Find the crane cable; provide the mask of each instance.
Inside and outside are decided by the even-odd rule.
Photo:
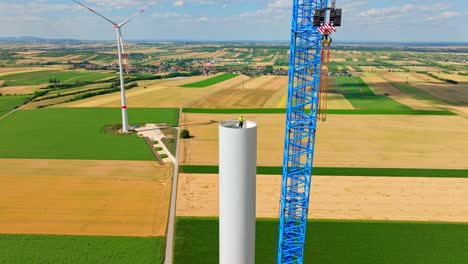
[[[328,90],[329,68],[331,49],[332,38],[325,34],[322,43],[321,63],[320,86],[318,98],[319,102],[318,117],[319,120],[326,121],[327,115],[326,111],[328,107]]]

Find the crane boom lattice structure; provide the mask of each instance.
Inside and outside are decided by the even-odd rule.
[[[322,34],[319,30],[320,26],[341,26],[341,9],[336,11],[340,12],[336,16],[335,1],[332,1],[332,7],[328,8],[328,0],[293,0],[293,6],[289,72],[289,81],[283,165],[279,231],[277,264],[294,263],[303,263],[304,249],[312,174],[312,165],[314,152],[315,136],[319,110],[323,56],[324,39],[328,38],[328,33]],[[330,24],[325,23],[326,15],[330,9]]]

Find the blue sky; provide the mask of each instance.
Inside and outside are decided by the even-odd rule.
[[[267,41],[274,40],[287,41],[289,37],[291,6],[292,0],[156,0],[153,7],[125,27],[123,31],[124,39],[193,40],[262,40]],[[464,0],[437,1],[431,0],[380,0],[376,1],[356,0],[337,0],[337,6],[343,8],[343,25],[334,38],[341,41],[453,41],[468,42],[468,1]],[[115,36],[110,24],[69,0],[2,0],[0,4],[1,20],[0,36],[31,36],[51,38],[69,38],[95,40],[112,40]],[[118,22],[133,14],[152,1],[136,0],[81,0],[86,4],[114,20]]]

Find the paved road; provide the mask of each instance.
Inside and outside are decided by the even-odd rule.
[[[173,262],[174,232],[175,228],[176,208],[177,187],[178,185],[178,162],[180,143],[179,132],[178,130],[177,137],[177,144],[174,168],[171,196],[170,207],[169,217],[166,236],[166,244],[165,259],[164,264],[172,264]],[[180,119],[182,115],[180,110],[179,117],[179,125],[181,120]]]

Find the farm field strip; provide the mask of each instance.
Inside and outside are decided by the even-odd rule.
[[[282,99],[287,93],[287,77],[283,76],[262,76],[250,79],[244,77],[241,83],[228,89],[225,89],[219,92],[190,104],[190,107],[197,108],[226,108],[259,107],[275,107],[279,105]]]
[[[432,105],[422,102],[410,97],[390,83],[378,75],[376,74],[364,74],[363,81],[369,85],[377,95],[388,95],[392,99],[400,103],[408,106],[413,109],[418,110],[438,110],[438,108]]]
[[[414,110],[410,109],[402,110],[365,110],[343,109],[328,109],[327,112],[328,114],[339,115],[457,115],[449,111],[443,110]],[[286,108],[215,108],[191,108],[183,108],[182,111],[183,113],[212,114],[277,114],[286,113]]]
[[[327,121],[318,123],[316,152],[314,165],[318,167],[390,168],[453,169],[467,169],[466,158],[468,154],[468,139],[464,137],[468,124],[464,118],[459,116],[419,116],[407,115],[403,116],[381,115],[364,116],[360,115],[329,115]],[[218,134],[217,123],[226,120],[232,120],[237,118],[238,114],[200,114],[184,113],[181,119],[181,127],[189,129],[194,138],[187,140],[181,140],[180,164],[185,165],[213,165],[218,163]],[[280,166],[282,161],[285,115],[281,114],[245,114],[245,118],[258,123],[258,166]]]
[[[3,169],[0,173],[0,181],[1,191],[0,206],[1,210],[0,233],[29,234],[92,235],[155,236],[165,236],[171,187],[172,171],[171,166],[157,166],[156,162],[140,161],[41,160],[0,159],[0,164]]]
[[[304,256],[305,255],[304,263],[313,263],[384,264],[407,263],[417,264],[438,263],[453,263],[466,264],[466,254],[468,242],[468,224],[434,223],[402,222],[340,221],[313,220],[308,222]],[[218,243],[218,219],[212,218],[198,218],[178,217],[176,224],[175,256],[174,263],[179,264],[191,263],[196,264],[214,264],[219,262]],[[256,263],[275,263],[277,254],[277,239],[278,221],[258,219],[256,227]]]
[[[468,178],[459,178],[391,177],[365,177],[359,176],[347,177],[325,176],[314,176],[313,181],[309,207],[309,218],[318,219],[376,220],[400,220],[423,221],[463,222],[468,223]],[[209,217],[218,216],[219,208],[219,178],[217,174],[179,174],[177,206],[177,216]],[[257,201],[256,212],[257,218],[279,218],[279,203],[281,191],[281,175],[257,175]]]
[[[22,105],[30,98],[31,98],[31,95],[17,95],[19,96],[13,95],[10,95],[6,96],[0,96],[0,117],[1,117],[8,113],[12,111],[16,108]]]
[[[405,105],[399,103],[383,95],[375,95],[373,92],[361,78],[351,77],[344,77],[340,76],[336,78],[336,90],[341,93],[351,103],[355,109],[370,110],[407,110],[412,108]]]
[[[38,85],[33,85],[13,86],[9,86],[0,88],[0,93],[3,95],[28,95],[33,94],[38,91],[47,86],[46,84],[42,84]]]
[[[164,257],[165,239],[162,237],[133,237],[111,236],[68,236],[46,235],[17,235],[10,234],[6,235],[0,235],[0,254],[4,263],[63,263],[72,264],[95,263],[108,263],[131,264],[162,264]]]
[[[70,83],[80,81],[94,81],[116,76],[114,73],[99,73],[95,72],[73,71],[38,71],[34,72],[30,72],[1,76],[0,79],[5,81],[7,85],[12,86],[31,85],[44,84],[49,83],[51,79],[56,79],[63,83]]]
[[[361,176],[384,177],[425,177],[448,178],[468,178],[468,169],[425,169],[403,168],[353,168],[331,167],[313,167],[313,175],[323,175],[346,176]],[[184,173],[199,174],[217,174],[219,171],[219,167],[214,165],[180,165],[180,172]],[[257,166],[257,174],[262,175],[282,175],[282,167],[278,166]]]
[[[25,110],[18,111],[4,119],[0,121],[0,143],[2,147],[0,151],[0,158],[28,158],[71,159],[114,160],[154,160],[153,154],[143,139],[133,135],[121,135],[112,133],[106,134],[104,130],[105,126],[119,124],[121,123],[121,110],[117,108],[49,108],[47,109]],[[134,108],[129,111],[130,124],[161,123],[167,123],[171,126],[178,126],[178,109],[173,108],[165,109],[142,109]],[[44,128],[38,130],[38,126]]]
[[[214,77],[198,82],[181,85],[181,87],[190,88],[201,88],[206,87],[220,83],[226,81],[235,77],[239,75],[235,74],[226,73],[224,74],[218,75]]]
[[[435,79],[423,74],[411,73],[386,73],[384,77],[391,82],[404,83],[408,82],[410,86],[415,88],[423,93],[425,98],[432,97],[436,99],[437,106],[448,109],[466,117],[468,117],[468,84],[461,84],[455,85],[446,83]]]
[[[206,76],[191,77],[178,80],[166,80],[151,84],[146,85],[142,82],[139,87],[133,89],[127,92],[127,104],[130,108],[137,107],[155,108],[156,107],[181,107],[197,101],[216,92],[238,85],[244,79],[249,80],[247,76],[241,75],[220,83],[201,89],[190,89],[179,87],[181,85],[195,81],[198,81],[210,78]],[[69,103],[58,105],[58,107],[120,107],[120,93],[115,93],[95,97]]]

